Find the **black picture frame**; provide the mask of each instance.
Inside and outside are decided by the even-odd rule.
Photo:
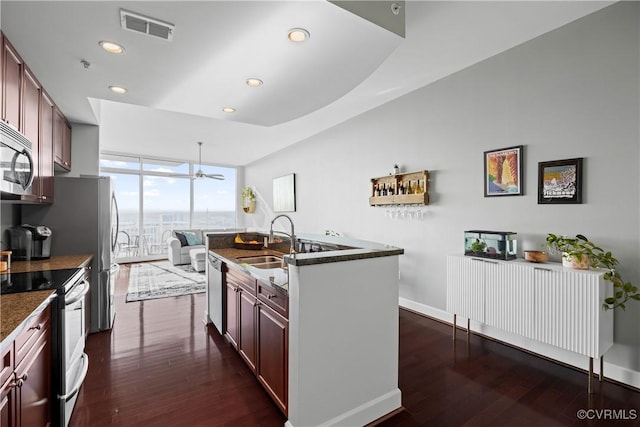
[[[582,204],[582,182],[583,158],[574,158],[552,161],[538,162],[538,204]]]
[[[484,153],[484,197],[489,197],[520,196],[524,194],[523,169],[523,165],[524,145],[510,147],[486,151]]]

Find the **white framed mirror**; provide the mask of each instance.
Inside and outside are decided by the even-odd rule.
[[[273,212],[295,212],[296,208],[295,197],[295,173],[290,174],[279,177],[273,179]]]

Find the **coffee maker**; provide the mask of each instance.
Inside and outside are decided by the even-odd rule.
[[[15,260],[26,260],[26,261],[50,258],[51,239],[52,233],[48,227],[41,225],[37,226],[25,224],[10,228],[10,242],[13,253],[12,255]]]

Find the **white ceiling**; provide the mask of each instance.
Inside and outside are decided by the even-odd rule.
[[[197,161],[197,141],[203,141],[203,162],[243,166],[400,96],[606,6],[613,2],[579,1],[469,1],[400,1],[406,22],[405,39],[328,2],[319,0],[295,1],[145,1],[131,2],[109,1],[1,1],[2,29],[70,121],[100,125],[100,148],[104,151],[149,155]],[[119,18],[120,7],[175,24],[174,39],[169,42],[121,29]],[[286,31],[293,27],[304,27],[312,34],[308,42],[295,45],[286,39]],[[125,46],[126,54],[114,56],[99,49],[99,40],[117,41]],[[259,77],[266,83],[260,88],[248,88],[244,82],[247,77]],[[130,89],[124,97],[113,94],[106,87],[117,84]],[[220,108],[230,105],[238,109],[233,115],[223,113]],[[87,70],[79,63],[82,58],[92,63]],[[389,5],[389,19],[396,19],[390,12],[391,1],[380,1]]]

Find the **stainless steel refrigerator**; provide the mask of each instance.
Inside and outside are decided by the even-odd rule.
[[[111,177],[84,176],[86,177],[54,177],[54,203],[48,206],[38,205],[22,205],[22,223],[34,225],[45,225],[52,230],[51,256],[86,254],[92,254],[91,295],[89,308],[91,323],[90,332],[96,332],[112,328],[115,315],[114,297],[115,293],[115,273],[117,266],[114,261],[113,251],[117,234],[117,204],[112,188]]]

